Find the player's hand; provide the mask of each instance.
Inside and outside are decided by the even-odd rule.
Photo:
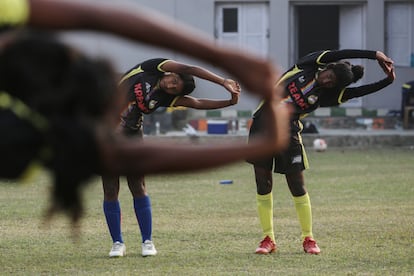
[[[385,73],[388,74],[393,70],[393,63],[394,63],[392,59],[386,56],[383,52],[379,51],[377,51],[376,54],[376,58],[378,62],[378,63]]]
[[[235,94],[235,93],[238,94],[241,92],[241,88],[239,83],[231,79],[224,79],[223,85],[230,93]]]
[[[379,66],[381,67],[385,74],[389,74],[394,68],[393,64],[392,62],[382,61],[378,61]]]
[[[391,65],[390,70],[389,69],[388,73],[386,73],[388,77],[391,81],[394,81],[396,77],[395,70],[394,71],[394,67],[395,66]]]
[[[230,101],[231,105],[234,105],[238,103],[240,93],[231,93],[231,97]]]

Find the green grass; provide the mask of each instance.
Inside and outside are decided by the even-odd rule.
[[[111,244],[102,210],[102,188],[98,178],[85,190],[86,209],[79,242],[74,242],[67,219],[59,215],[48,227],[42,226],[42,214],[48,203],[48,175],[39,175],[32,184],[19,185],[9,182],[0,186],[0,267],[2,275],[344,275],[414,275],[414,152],[407,149],[386,149],[382,150],[330,150],[324,153],[316,153],[308,150],[311,168],[305,172],[307,186],[312,200],[314,224],[314,234],[322,251],[321,256],[304,255],[301,245],[299,226],[289,192],[282,176],[275,175],[274,193],[275,233],[279,249],[277,253],[267,256],[260,256],[253,253],[262,236],[256,211],[255,190],[252,168],[245,162],[201,173],[147,177],[146,181],[153,204],[153,238],[159,253],[156,257],[141,258],[140,253],[140,237],[132,207],[132,201],[127,186],[123,183],[120,197],[123,214],[123,231],[127,249],[127,257],[112,260],[107,257]],[[219,179],[234,179],[233,185],[219,185]]]

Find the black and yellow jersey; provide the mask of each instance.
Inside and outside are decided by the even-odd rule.
[[[328,88],[320,87],[316,81],[317,73],[325,67],[328,63],[335,62],[345,59],[361,58],[372,59],[376,59],[376,52],[367,50],[336,50],[334,51],[326,50],[311,53],[298,60],[298,62],[282,75],[279,83],[283,83],[285,90],[283,102],[290,103],[294,107],[296,118],[312,112],[319,107],[327,107],[340,105],[350,99],[372,93],[377,91],[392,83],[388,77],[378,82],[357,87],[335,88]],[[257,116],[261,109],[261,105],[254,114]]]
[[[19,26],[24,25],[27,21],[29,17],[29,5],[28,0],[0,0],[0,32]]]
[[[149,114],[161,107],[169,107],[174,105],[179,96],[169,94],[159,88],[159,82],[165,73],[161,68],[162,65],[169,61],[169,59],[161,58],[154,58],[138,64],[126,72],[119,83],[128,90],[128,105],[121,115],[121,125],[130,129],[135,129],[139,128],[139,121],[143,113],[144,114]]]

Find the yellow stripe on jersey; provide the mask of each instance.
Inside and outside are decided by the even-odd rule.
[[[176,102],[180,97],[181,96],[176,96],[173,100],[170,105],[170,107],[174,107],[174,106]]]
[[[127,79],[131,77],[140,73],[144,72],[144,70],[140,66],[132,70],[119,81],[119,85],[120,84]],[[167,62],[172,61],[170,60],[166,60],[162,62],[157,66],[158,71],[165,72],[161,67],[163,65]]]
[[[402,85],[402,88],[409,89],[412,87],[410,84],[406,83]]]
[[[172,60],[167,59],[169,60],[166,60],[160,63],[157,67],[158,70],[162,72],[166,72],[160,67],[163,67],[161,66],[168,62]]]
[[[304,71],[303,70],[299,68],[295,65],[295,67],[290,71],[285,74],[280,78],[276,84],[276,86],[280,85],[282,82],[296,74],[302,71]],[[263,99],[259,104],[257,108],[256,109],[253,114],[257,112],[263,105],[265,102]],[[286,98],[281,101],[284,101],[288,98]]]
[[[329,52],[331,51],[327,50],[325,51],[321,54],[319,55],[316,61],[317,64],[321,65],[326,64],[321,62],[320,63],[320,59],[328,52]]]
[[[132,70],[119,81],[119,84],[126,80],[127,79],[137,74],[144,72],[141,67],[140,65],[139,67]]]
[[[340,93],[340,94],[338,98],[338,104],[343,104],[341,103],[347,102],[342,100],[343,96],[344,93],[346,88],[343,88],[341,92]]]
[[[303,145],[303,142],[302,138],[301,133],[303,129],[303,125],[301,121],[298,121],[299,125],[299,130],[297,134],[298,134],[299,141],[302,146],[302,156],[305,169],[309,169],[309,163],[305,149]]]
[[[29,4],[27,0],[0,0],[0,25],[21,25],[25,24],[28,20],[29,16]]]

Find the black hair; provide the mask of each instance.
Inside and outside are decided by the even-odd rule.
[[[353,73],[354,77],[353,80],[354,84],[356,82],[363,77],[364,73],[364,67],[360,65],[351,65],[351,69]]]
[[[360,65],[353,65],[346,61],[342,62],[338,62],[330,63],[326,66],[325,70],[332,70],[337,78],[337,82],[336,87],[338,87],[342,88],[347,86],[358,81],[360,79],[361,79],[364,73],[364,67]]]
[[[27,169],[30,163],[36,160],[52,171],[54,181],[51,193],[52,201],[50,212],[61,211],[67,212],[75,223],[80,218],[82,207],[80,191],[91,175],[99,172],[100,168],[97,143],[95,138],[94,129],[96,122],[100,121],[113,101],[117,87],[114,71],[107,61],[88,58],[59,41],[53,34],[31,30],[23,30],[0,51],[0,91],[15,103],[1,106],[0,127],[8,135],[0,137],[0,148],[8,150],[11,154],[3,155],[0,162],[0,178],[16,178]],[[32,116],[43,118],[47,123],[41,128],[30,120]],[[24,106],[24,117],[15,106]],[[45,150],[50,153],[44,155]]]
[[[180,73],[178,74],[183,81],[183,90],[181,94],[179,95],[187,95],[193,92],[195,88],[195,81],[193,76],[188,74],[182,74]]]
[[[61,43],[53,34],[32,30],[27,30],[18,34],[15,40],[2,51],[0,57],[0,77],[1,89],[20,99],[31,107],[40,112],[49,115],[56,113],[70,116],[82,114],[96,117],[102,115],[111,102],[111,98],[116,88],[116,84],[108,75],[114,74],[108,63],[100,59],[93,60],[82,55],[75,50]]]

